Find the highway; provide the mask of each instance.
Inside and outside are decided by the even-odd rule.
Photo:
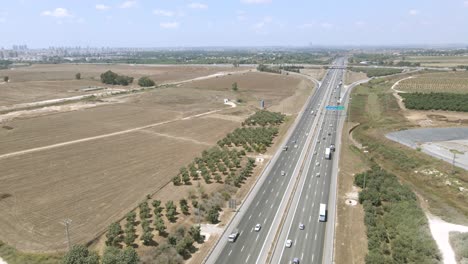
[[[314,262],[319,263],[323,246],[318,246],[323,240],[325,223],[317,223],[318,215],[318,207],[321,201],[327,203],[330,181],[328,176],[332,167],[330,161],[323,158],[325,150],[335,138],[336,122],[338,113],[326,112],[324,107],[341,92],[336,88],[343,75],[343,69],[330,69],[324,78],[322,84],[309,99],[295,126],[284,144],[289,148],[285,151],[280,149],[268,166],[247,199],[206,261],[206,263],[265,263],[274,243],[277,232],[281,225],[283,214],[288,211],[287,217],[292,219],[292,211],[296,212],[290,228],[287,220],[281,230],[281,234],[290,229],[295,242],[285,253],[281,252],[282,261],[272,263],[288,263],[292,256],[308,258],[315,258]],[[241,233],[234,243],[227,242],[227,237],[233,230],[237,230]],[[288,201],[291,197],[295,198],[301,192],[300,203],[294,204],[294,199],[290,209]],[[300,221],[305,223],[307,228],[300,233],[295,232]],[[336,59],[335,64],[339,66],[344,64],[344,58]],[[318,247],[313,250],[304,250],[305,246]],[[253,230],[258,223],[262,228],[258,231]],[[280,239],[276,245],[283,245],[284,241]],[[320,172],[320,177],[315,177],[316,172]],[[305,240],[300,236],[308,234]],[[298,205],[308,203],[306,207]],[[317,242],[309,244],[307,240]],[[284,170],[285,176],[281,175]]]
[[[329,195],[331,188],[336,188],[336,186],[331,186],[332,171],[338,169],[333,166],[333,160],[339,157],[333,151],[331,160],[325,159],[325,149],[332,144],[336,145],[338,121],[343,114],[339,111],[322,109],[320,113],[322,118],[320,121],[320,131],[317,139],[313,145],[313,149],[307,157],[306,168],[301,178],[300,189],[295,192],[291,210],[289,210],[285,223],[283,226],[270,263],[290,263],[294,258],[298,258],[301,263],[330,263],[329,259],[322,261],[325,237],[325,233],[328,222],[318,222],[320,203],[327,204],[327,212],[331,206],[336,206],[333,204],[329,204]],[[337,105],[337,95],[340,95],[342,86],[339,84],[343,77],[343,70],[336,70],[336,78],[332,79],[330,87],[333,91],[327,102],[328,105]],[[289,239],[293,242],[290,248],[285,247],[285,241]],[[300,223],[304,225],[304,229],[299,228]]]

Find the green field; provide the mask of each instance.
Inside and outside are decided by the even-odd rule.
[[[456,67],[460,65],[468,65],[468,56],[407,56],[409,57],[405,57],[405,60],[413,63],[417,63],[417,62],[421,63],[422,68],[423,67]]]

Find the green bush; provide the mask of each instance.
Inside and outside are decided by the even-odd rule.
[[[423,110],[438,110],[453,111],[468,112],[468,94],[439,93],[421,93],[418,92],[414,93],[398,93],[402,98],[406,108],[410,109]]]
[[[155,86],[155,82],[151,79],[148,77],[141,77],[138,81],[138,85],[142,87],[148,87]]]

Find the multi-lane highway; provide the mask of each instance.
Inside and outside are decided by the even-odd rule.
[[[338,113],[325,111],[325,106],[329,104],[335,105],[340,93],[338,85],[343,75],[343,69],[330,69],[323,80],[322,84],[309,99],[285,144],[289,149],[279,151],[271,161],[255,187],[225,233],[208,258],[206,263],[265,263],[268,259],[274,263],[287,263],[294,257],[310,260],[302,263],[320,263],[323,246],[324,229],[325,223],[318,223],[318,208],[320,203],[327,203],[330,183],[330,175],[332,168],[330,160],[324,160],[325,148],[335,141],[336,122]],[[234,243],[227,242],[227,237],[233,230],[238,230],[240,234]],[[284,244],[283,236],[293,239],[293,245],[283,252]],[[344,58],[336,59],[335,64],[339,66],[344,64]],[[306,225],[304,230],[298,230],[299,223]],[[276,245],[273,257],[268,255]],[[257,224],[261,225],[259,232],[254,229]],[[276,235],[280,231],[279,240]]]
[[[335,204],[329,204],[330,185],[332,181],[332,170],[337,168],[333,168],[333,160],[337,157],[333,151],[331,159],[325,159],[325,149],[336,143],[336,135],[339,119],[342,115],[341,111],[321,109],[320,113],[319,130],[317,138],[313,143],[313,149],[306,158],[306,167],[301,177],[300,188],[296,191],[291,208],[288,212],[285,224],[282,226],[279,238],[275,248],[271,263],[290,263],[295,257],[302,263],[322,263],[326,227],[328,223],[318,221],[320,204],[326,204],[328,209]],[[341,87],[340,82],[343,76],[343,70],[334,70],[336,75],[329,83],[330,95],[327,99],[327,105],[337,105],[340,99]],[[292,247],[285,247],[285,240],[292,240]],[[330,260],[325,260],[324,263],[329,263]],[[333,189],[337,186],[331,186]],[[303,227],[299,228],[302,223]]]

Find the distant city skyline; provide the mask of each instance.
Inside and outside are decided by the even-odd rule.
[[[165,1],[135,0],[94,0],[72,1],[46,0],[42,1],[28,0],[4,1],[0,7],[0,47],[10,48],[14,45],[26,45],[30,48],[67,47],[136,47],[147,48],[170,47],[244,47],[267,46],[390,46],[423,45],[434,46],[455,45],[464,46],[468,41],[468,0],[458,0],[444,1],[437,0],[389,1],[358,0],[354,1],[258,0],[196,0],[192,1],[180,0]]]

